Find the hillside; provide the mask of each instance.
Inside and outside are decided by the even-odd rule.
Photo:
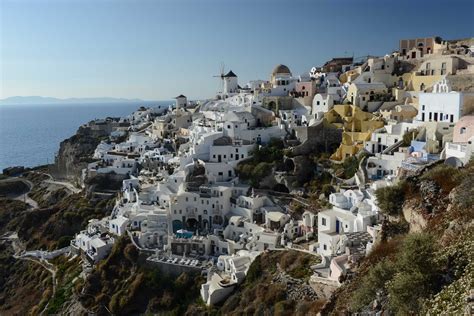
[[[466,167],[458,170],[440,163],[422,174],[408,177],[396,187],[377,192],[383,210],[387,215],[382,242],[361,262],[353,279],[340,288],[324,310],[324,314],[337,315],[344,313],[385,311],[396,315],[419,314],[438,315],[442,312],[452,315],[462,315],[466,310],[469,300],[474,283],[474,165],[472,161]]]

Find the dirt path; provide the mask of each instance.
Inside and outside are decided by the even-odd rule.
[[[45,180],[44,182],[46,183],[60,185],[64,187],[73,193],[80,193],[82,190],[78,188],[75,187],[75,186],[68,182],[59,181],[49,180]]]
[[[14,178],[3,179],[5,180],[0,180],[1,183],[20,181],[24,183],[24,184],[28,186],[28,191],[24,193],[17,196],[14,196],[13,199],[21,201],[29,205],[33,209],[37,209],[38,207],[38,203],[29,197],[28,194],[33,189],[34,185],[35,184],[26,179],[19,177],[12,177]]]
[[[45,183],[60,185],[64,187],[73,193],[79,193],[83,190],[82,189],[75,187],[72,183],[65,181],[58,181],[54,180],[53,176],[50,174],[43,172],[33,171],[33,172],[38,174],[42,174],[48,177],[49,178],[48,180],[44,180]]]
[[[4,236],[0,238],[4,240],[9,240],[14,251],[13,257],[18,260],[27,260],[36,263],[40,265],[45,269],[52,274],[53,292],[53,296],[55,292],[57,284],[56,275],[56,270],[54,266],[46,260],[32,257],[21,256],[25,251],[25,247],[19,238],[17,232]]]

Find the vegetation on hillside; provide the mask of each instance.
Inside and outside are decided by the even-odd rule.
[[[0,182],[0,196],[19,195],[28,191],[29,188],[27,184],[20,180],[12,180],[10,181],[4,181]]]
[[[272,281],[276,275],[282,271],[292,277],[306,281],[312,273],[310,266],[319,262],[319,257],[295,251],[280,251],[266,252],[257,257],[250,267],[246,278],[243,284],[220,306],[216,308],[221,315],[303,315],[316,314],[321,308],[326,301],[319,299],[314,301],[306,300],[295,301],[287,297],[288,293],[284,285],[280,283]]]
[[[383,213],[391,215],[383,224],[385,237],[361,263],[354,278],[338,290],[333,301],[327,305],[325,313],[334,315],[349,312],[371,312],[375,306],[396,315],[425,314],[436,315],[442,313],[453,315],[463,314],[469,292],[473,286],[474,238],[472,223],[474,216],[474,178],[474,163],[472,162],[465,167],[458,169],[442,164],[435,165],[420,175],[410,176],[395,186],[377,190],[376,195]],[[410,207],[427,221],[426,228],[420,232],[409,232],[410,222],[406,223],[402,213],[403,207]]]
[[[184,273],[176,277],[163,274],[155,267],[145,265],[139,257],[139,253],[128,238],[121,238],[115,243],[111,253],[88,277],[83,286],[79,287],[79,296],[82,303],[86,308],[104,314],[106,306],[112,313],[123,315],[164,312],[174,315],[179,315],[185,313],[188,307],[193,304],[199,304],[199,289],[204,280],[201,276]]]
[[[236,172],[240,179],[249,182],[252,187],[258,188],[261,180],[271,174],[272,168],[279,164],[283,163],[284,143],[279,139],[271,139],[267,145],[261,146],[254,149],[251,154],[251,158],[238,164],[236,168]]]

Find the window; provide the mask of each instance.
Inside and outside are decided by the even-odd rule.
[[[323,217],[322,220],[322,226],[326,226],[326,218]]]
[[[424,112],[425,109],[425,105],[422,105],[422,109]]]
[[[466,127],[462,127],[460,130],[460,134],[462,134],[466,133]]]
[[[325,250],[327,250],[327,245],[325,243],[323,246],[324,251]]]

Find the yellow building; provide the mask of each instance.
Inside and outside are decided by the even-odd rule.
[[[359,107],[352,105],[335,105],[332,110],[331,110],[324,115],[325,119],[339,128],[343,128],[342,141],[336,152],[331,157],[331,159],[341,161],[348,157],[356,155],[362,148],[363,150],[364,141],[370,140],[373,131],[384,126],[384,121],[381,119],[370,113],[362,111]]]
[[[416,108],[412,105],[408,104],[403,105],[389,106],[385,108],[383,106],[379,110],[380,113],[385,120],[393,120],[399,122],[411,122],[417,116],[418,112]]]

